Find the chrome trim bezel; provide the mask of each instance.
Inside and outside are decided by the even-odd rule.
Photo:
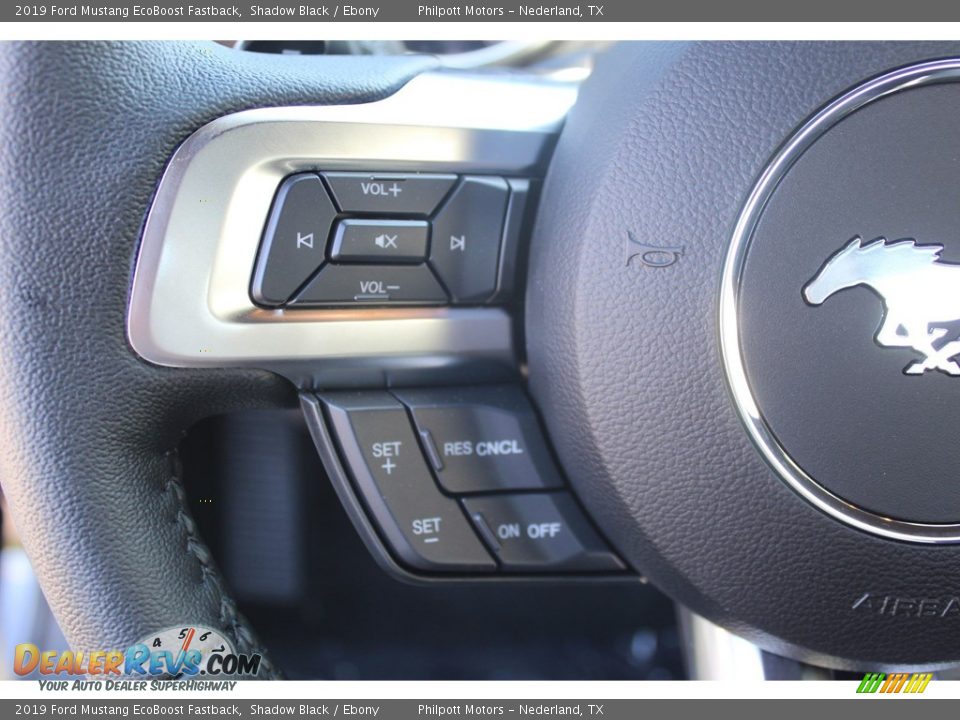
[[[885,517],[859,507],[830,492],[804,471],[788,454],[765,421],[750,387],[742,355],[737,303],[742,272],[754,231],[766,204],[781,180],[800,156],[827,131],[852,113],[870,103],[900,91],[928,85],[960,81],[960,59],[952,58],[911,65],[885,74],[858,86],[831,102],[809,119],[774,156],[761,175],[750,194],[737,221],[724,265],[721,284],[719,325],[720,347],[729,387],[737,410],[752,440],[770,466],[786,484],[818,509],[852,527],[884,538],[926,544],[960,544],[960,523],[920,523]]]
[[[132,349],[152,364],[175,367],[254,367],[278,370],[302,386],[317,382],[323,372],[349,383],[353,368],[365,373],[441,369],[476,363],[515,365],[512,320],[503,308],[391,308],[267,310],[252,304],[249,285],[264,223],[280,180],[288,174],[313,170],[358,170],[376,172],[453,172],[525,177],[542,176],[558,132],[576,97],[577,85],[530,78],[491,76],[444,71],[421,74],[383,100],[364,104],[253,109],[221,117],[198,129],[177,149],[161,179],[143,231],[128,305],[127,332]]]
[[[728,631],[678,603],[676,611],[685,665],[689,679],[698,681],[757,682],[768,680],[763,661],[763,651],[755,644]]]

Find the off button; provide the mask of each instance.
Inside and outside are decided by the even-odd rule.
[[[498,490],[542,489],[562,486],[562,481],[548,449],[533,409],[518,386],[487,386],[483,387],[420,391],[399,391],[395,393],[410,409],[424,448],[442,487],[450,493],[465,493]]]

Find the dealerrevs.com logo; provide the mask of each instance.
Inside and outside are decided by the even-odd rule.
[[[19,677],[37,673],[42,676],[140,677],[162,679],[180,679],[201,676],[239,675],[254,676],[258,673],[261,661],[260,654],[237,654],[227,640],[218,631],[197,626],[171,628],[151,635],[125,649],[88,651],[42,651],[35,644],[26,643],[15,646],[14,670]]]

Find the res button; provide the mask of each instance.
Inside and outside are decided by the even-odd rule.
[[[520,388],[511,386],[482,386],[472,388],[414,391],[396,391],[396,396],[409,407],[422,440],[440,483],[448,492],[457,493],[512,489],[539,489],[561,486],[562,481],[546,445],[534,412]]]

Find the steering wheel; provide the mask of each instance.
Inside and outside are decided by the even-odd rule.
[[[2,107],[0,287],[0,479],[42,588],[69,642],[76,648],[124,647],[152,632],[186,622],[217,629],[241,652],[265,652],[229,595],[186,507],[175,450],[183,431],[204,417],[249,408],[301,405],[356,522],[390,567],[434,582],[444,576],[398,552],[364,490],[341,420],[359,406],[343,391],[361,389],[365,409],[404,408],[418,423],[424,392],[494,382],[524,387],[542,421],[550,451],[589,519],[573,529],[610,543],[606,569],[631,579],[643,575],[681,604],[776,653],[836,668],[934,667],[960,661],[957,647],[960,492],[952,478],[960,456],[951,430],[956,382],[944,298],[921,299],[960,258],[956,188],[958,77],[957,43],[623,44],[606,53],[579,92],[520,80],[438,72],[432,57],[290,57],[240,52],[201,42],[0,44],[0,73],[8,96]],[[524,220],[515,219],[516,262],[502,249],[495,293],[479,301],[452,285],[432,258],[449,301],[390,303],[378,294],[369,307],[335,307],[305,290],[303,308],[251,295],[264,230],[280,182],[305,173],[346,209],[331,172],[421,173],[525,200]],[[266,660],[258,677],[278,675]],[[435,249],[440,219],[431,215]]]

